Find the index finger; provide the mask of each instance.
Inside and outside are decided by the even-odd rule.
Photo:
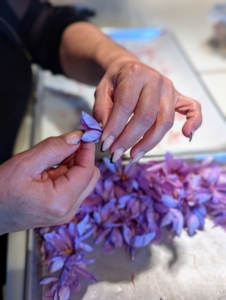
[[[118,136],[122,133],[129,119],[134,111],[142,89],[143,87],[143,80],[137,80],[137,76],[132,76],[135,74],[127,74],[119,74],[116,84],[115,92],[112,101],[114,102],[109,119],[108,120],[104,129],[101,140],[104,141],[107,137],[112,136],[116,140]]]

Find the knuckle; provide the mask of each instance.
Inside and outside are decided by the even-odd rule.
[[[194,100],[194,105],[196,110],[201,110],[201,105],[198,101]]]
[[[140,119],[140,123],[144,126],[146,127],[150,127],[154,124],[155,120],[155,116],[153,114],[149,113],[146,113],[142,115]]]
[[[129,115],[133,112],[134,108],[132,103],[130,101],[126,101],[121,100],[118,104],[119,104],[121,110],[124,114]]]
[[[127,71],[130,75],[137,74],[135,73],[139,72],[141,66],[140,65],[138,62],[129,62],[128,64],[127,62],[126,69],[127,67]]]
[[[167,131],[171,129],[174,123],[174,119],[170,118],[169,118],[165,120],[164,121],[162,125],[163,129]]]
[[[49,207],[47,207],[49,214],[53,220],[56,220],[61,219],[66,215],[67,215],[71,208],[72,204],[72,203],[71,199],[65,199],[65,197],[61,197],[57,199],[55,199],[54,203],[50,203]]]
[[[151,79],[152,83],[154,86],[158,86],[158,87],[162,85],[163,80],[163,76],[158,72],[157,71],[153,71],[152,77]]]
[[[62,145],[61,140],[61,139],[65,142],[63,138],[59,136],[60,137],[50,137],[44,140],[43,142],[43,146],[47,148],[47,149],[52,152],[50,153],[56,153],[54,154],[59,155],[59,151],[63,150],[62,147],[64,143]]]

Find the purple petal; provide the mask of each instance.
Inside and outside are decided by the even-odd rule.
[[[80,241],[82,241],[88,238],[93,234],[96,229],[97,228],[93,225],[91,226],[93,227],[84,234],[82,236],[80,239]]]
[[[116,171],[116,169],[115,164],[113,164],[111,163],[109,158],[104,157],[103,160],[107,168],[113,173],[117,172]]]
[[[56,290],[54,296],[53,300],[61,300],[59,298],[58,291],[59,290]]]
[[[111,230],[110,228],[108,229],[106,229],[100,232],[97,236],[95,240],[95,244],[100,244],[108,234]]]
[[[167,226],[167,225],[171,224],[171,223],[173,220],[174,216],[172,212],[170,210],[163,218],[161,222],[161,227]]]
[[[112,242],[106,241],[104,245],[104,248],[105,252],[109,254],[114,252],[115,250],[115,246],[111,243]]]
[[[101,223],[101,217],[99,213],[100,212],[94,211],[93,213],[93,217],[96,223],[99,224]]]
[[[84,122],[86,126],[91,129],[96,129],[100,131],[102,131],[102,129],[96,120],[92,117],[83,111],[82,113],[82,117],[81,121],[83,125]]]
[[[199,202],[200,204],[206,202],[210,200],[212,196],[210,195],[212,194],[204,194],[200,193],[202,194],[197,195],[198,200],[198,204]]]
[[[43,279],[42,279],[40,283],[41,285],[45,285],[53,282],[59,281],[59,278],[53,277],[47,277]]]
[[[79,267],[76,265],[74,267],[75,272],[76,272],[80,275],[84,277],[93,281],[97,282],[97,281],[96,277],[84,269]]]
[[[97,130],[87,130],[83,135],[81,139],[85,142],[98,142],[100,139],[102,134],[103,133]]]
[[[51,260],[51,262],[49,268],[50,273],[56,272],[58,270],[62,268],[65,262],[66,257],[59,256],[57,257],[53,257]]]
[[[83,219],[82,221],[77,224],[77,228],[80,236],[82,236],[86,231],[86,230],[90,229],[92,225],[88,223],[89,221],[89,215],[87,214]]]
[[[123,243],[123,240],[122,235],[119,229],[118,228],[114,228],[112,231],[111,238],[112,243],[116,246],[114,247],[121,247]]]
[[[61,288],[60,289],[58,293],[59,299],[60,300],[68,300],[70,297],[70,288],[66,286]]]
[[[170,207],[176,208],[178,205],[178,203],[171,197],[167,195],[162,195],[162,202],[163,202],[165,206]]]
[[[58,287],[58,284],[60,283],[57,282],[55,283],[50,287],[48,288],[47,289],[44,294],[44,296],[48,298],[52,298],[54,295]],[[59,279],[58,280],[59,282]]]
[[[170,209],[161,203],[154,203],[154,207],[157,212],[162,213],[167,213],[169,210]]]
[[[146,246],[147,245],[152,241],[156,234],[157,233],[154,232],[150,233],[142,235],[137,236],[132,239],[132,243],[131,243],[133,247],[137,248]]]
[[[80,245],[79,245],[81,249],[85,250],[83,251],[92,252],[93,250],[93,248],[89,245],[83,242],[80,242]]]
[[[72,223],[69,223],[68,229],[70,233],[71,236],[75,236],[77,233],[77,226],[74,222],[70,222]]]
[[[179,237],[180,236],[183,228],[184,223],[184,219],[182,214],[179,211],[175,216],[174,214],[173,225],[173,229],[176,233]]]
[[[110,202],[106,203],[108,204],[105,204],[101,210],[101,218],[103,221],[107,219],[113,211],[115,206],[114,203]]]
[[[59,226],[58,232],[62,238],[63,241],[66,247],[71,248],[72,246],[72,241],[67,228],[65,227],[67,226],[61,226],[60,228]]]
[[[98,196],[88,196],[90,197],[86,198],[82,204],[83,205],[89,206],[93,206],[97,205],[101,203],[101,198]]]
[[[123,226],[123,235],[124,239],[129,246],[130,244],[130,242],[132,237],[132,233],[128,226],[124,225]]]
[[[118,204],[119,202],[118,208],[123,208],[127,205],[128,201],[132,198],[130,197],[133,197],[133,194],[131,194],[123,196],[118,199]]]
[[[198,228],[200,224],[199,221],[198,217],[194,214],[192,213],[189,217],[187,221],[188,233],[190,236],[194,235],[195,232]]]

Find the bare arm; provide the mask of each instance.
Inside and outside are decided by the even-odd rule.
[[[82,22],[78,22],[67,27],[62,36],[60,48],[60,59],[63,70],[67,76],[79,81],[92,85],[97,85],[107,70],[113,63],[118,62],[132,61],[137,61],[137,58],[135,57],[119,45],[115,43],[97,28],[90,23]]]

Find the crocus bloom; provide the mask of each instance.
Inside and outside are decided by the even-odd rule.
[[[95,142],[95,143],[99,141],[101,137],[103,131],[102,129],[96,120],[86,113],[84,112],[82,112],[81,124],[83,129],[85,130],[85,132],[82,137],[82,140],[86,142]]]
[[[163,227],[167,227],[169,236],[180,236],[184,227],[187,231],[188,235],[192,236],[200,230],[204,230],[205,218],[208,216],[212,218],[215,225],[222,225],[226,230],[226,172],[210,159],[199,163],[188,164],[185,160],[173,158],[169,153],[164,161],[152,161],[138,165],[134,167],[129,164],[123,165],[120,161],[114,164],[110,164],[109,159],[105,158],[103,163],[97,162],[96,166],[100,169],[101,177],[94,190],[83,203],[70,223],[65,225],[43,228],[37,231],[43,239],[42,253],[44,257],[44,262],[48,267],[50,273],[61,270],[59,278],[52,275],[42,280],[41,284],[50,284],[46,291],[44,296],[58,300],[67,300],[70,296],[71,290],[80,291],[80,276],[95,282],[96,278],[88,270],[88,265],[95,261],[85,258],[85,253],[93,250],[92,246],[84,240],[91,236],[95,237],[94,244],[104,243],[104,251],[111,253],[117,248],[122,247],[131,254],[132,261],[135,257],[136,248],[144,247],[151,243],[160,244]],[[95,140],[98,135],[100,139],[102,130],[97,122],[83,112],[82,125],[88,136],[87,141]]]

